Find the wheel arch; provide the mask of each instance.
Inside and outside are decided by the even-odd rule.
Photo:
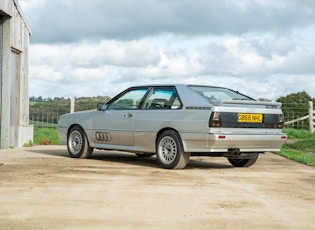
[[[190,152],[185,152],[182,141],[181,137],[178,131],[172,128],[164,128],[159,131],[157,136],[156,143],[156,150],[157,158],[160,164],[166,169],[181,169],[185,168],[189,160],[190,156]]]
[[[93,151],[93,147],[90,147],[89,141],[85,131],[81,125],[76,124],[72,124],[69,128],[67,132],[67,145],[68,151],[70,156],[74,158],[90,158]]]
[[[85,132],[82,126],[78,124],[73,124],[69,126],[67,132],[67,138],[69,135],[69,133],[71,129],[75,126],[78,126]]]
[[[175,129],[170,127],[166,127],[162,129],[157,132],[155,140],[155,146],[157,145],[157,141],[159,137],[164,131],[171,130],[175,131],[179,136],[180,138],[181,143],[182,147],[183,145],[182,139],[180,133]]]
[[[76,126],[80,127],[84,133],[87,139],[89,145],[90,145],[90,141],[88,136],[83,127],[79,124],[75,123],[75,124],[70,125],[67,131],[67,138],[68,140],[69,133],[72,128]]]

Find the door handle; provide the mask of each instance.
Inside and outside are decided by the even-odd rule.
[[[126,118],[129,118],[133,116],[131,113],[126,113],[128,114],[124,114],[125,119]]]

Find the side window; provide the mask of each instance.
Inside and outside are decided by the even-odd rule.
[[[149,95],[148,95],[147,99],[144,104],[144,109],[178,109],[182,108],[182,105],[174,88],[155,88],[151,90]]]
[[[137,109],[143,97],[147,91],[147,89],[135,89],[130,91],[129,91],[124,94],[111,103],[107,108],[109,110],[132,110]]]

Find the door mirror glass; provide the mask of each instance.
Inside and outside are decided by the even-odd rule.
[[[97,103],[97,109],[100,111],[105,111],[106,109],[106,104],[104,103]]]

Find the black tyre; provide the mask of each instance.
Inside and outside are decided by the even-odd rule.
[[[79,126],[75,126],[70,129],[67,139],[67,144],[69,155],[74,158],[90,158],[91,155],[94,149],[90,147],[85,133],[83,129]]]
[[[238,167],[249,167],[253,165],[257,160],[258,158],[258,153],[257,156],[255,158],[247,159],[238,159],[228,158],[229,161],[233,166]]]
[[[164,132],[158,137],[156,144],[156,148],[157,158],[162,167],[166,169],[181,169],[185,168],[189,160],[190,154],[191,153],[184,152],[182,144],[181,139],[178,133],[172,130],[168,130]]]

